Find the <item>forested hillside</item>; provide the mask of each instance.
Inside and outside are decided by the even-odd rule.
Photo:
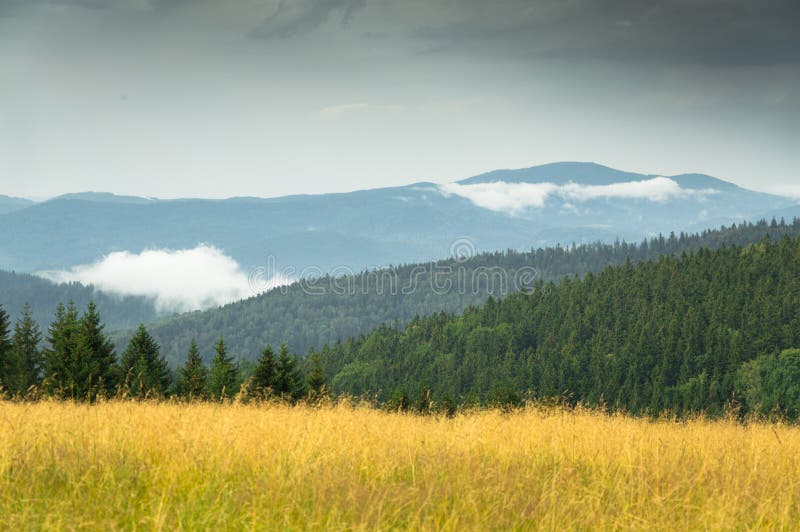
[[[442,314],[413,320],[402,329],[383,326],[365,336],[322,348],[319,352],[335,392],[352,394],[373,393],[402,405],[420,395],[439,401],[514,403],[527,393],[538,399],[556,398],[641,413],[706,411],[714,415],[729,406],[796,418],[800,410],[800,297],[800,238],[785,238],[774,242],[767,240],[746,247],[726,246],[716,250],[702,249],[678,257],[668,255],[635,266],[629,262],[579,279],[567,278],[558,283],[538,283],[530,293],[512,295],[501,301],[490,298],[482,308],[470,308],[461,316]]]
[[[44,329],[54,319],[54,309],[58,303],[66,304],[72,301],[81,308],[85,307],[90,300],[94,301],[110,330],[132,328],[138,324],[156,319],[156,313],[152,301],[142,297],[126,297],[107,294],[92,287],[76,283],[65,283],[57,284],[33,275],[9,272],[0,270],[0,304],[11,316],[20,316],[26,303],[30,305],[33,319]]]
[[[440,312],[456,313],[471,305],[481,304],[489,295],[501,297],[538,280],[556,280],[564,277],[601,271],[611,265],[620,265],[629,259],[634,263],[702,248],[715,249],[722,245],[744,245],[757,242],[767,236],[777,239],[785,235],[800,236],[800,222],[795,220],[788,224],[776,221],[734,226],[691,235],[681,234],[651,239],[638,244],[598,244],[538,249],[530,251],[481,254],[462,262],[455,259],[420,265],[410,265],[334,279],[326,276],[314,282],[296,283],[283,290],[277,290],[217,309],[186,314],[153,324],[150,329],[171,365],[181,361],[193,338],[201,345],[212,345],[223,334],[232,355],[242,359],[255,359],[267,343],[275,345],[285,342],[294,352],[303,353],[310,348],[365,333],[382,324],[403,324],[416,316],[425,316]],[[122,348],[130,337],[130,333],[116,336],[118,348]]]

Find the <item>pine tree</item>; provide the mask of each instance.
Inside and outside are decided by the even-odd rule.
[[[112,394],[116,386],[118,376],[115,370],[116,356],[113,344],[103,332],[104,326],[101,321],[94,302],[90,301],[80,321],[80,335],[83,346],[86,351],[87,358],[79,363],[85,373],[89,394],[93,395],[103,393]]]
[[[223,340],[221,336],[215,347],[216,354],[212,362],[209,377],[209,391],[212,398],[220,400],[233,397],[238,392],[239,382],[239,371],[232,358],[227,355],[226,348]]]
[[[313,351],[309,356],[309,369],[307,378],[308,396],[311,399],[318,399],[326,395],[327,391],[326,386],[327,379],[324,367],[319,353]]]
[[[76,381],[76,367],[75,360],[80,356],[78,343],[79,335],[79,323],[78,314],[74,305],[71,301],[67,307],[60,303],[57,307],[55,320],[49,325],[47,340],[48,346],[44,351],[43,389],[51,395],[62,398],[81,399]]]
[[[192,340],[185,365],[178,370],[181,378],[180,389],[183,396],[190,400],[205,398],[207,394],[208,374],[208,370],[205,366],[199,354],[196,342]]]
[[[41,382],[40,375],[43,363],[42,356],[39,345],[42,336],[38,325],[32,317],[30,305],[26,304],[21,317],[15,325],[11,349],[14,372],[14,376],[9,388],[16,394],[25,394],[31,386],[38,386]]]
[[[151,395],[162,395],[166,393],[170,383],[170,373],[166,362],[160,353],[160,348],[142,323],[132,338],[121,358],[120,369],[124,386],[132,397],[144,398]]]
[[[251,397],[261,399],[267,399],[274,391],[277,374],[277,366],[272,347],[268,344],[262,352],[250,381],[250,388],[249,392]]]
[[[290,355],[286,344],[282,344],[280,350],[276,366],[275,394],[286,399],[298,399],[305,393],[305,389],[304,381],[299,371],[296,356]]]
[[[13,365],[11,348],[11,344],[9,340],[9,317],[5,310],[0,305],[0,391],[4,390],[11,390],[13,378]]]

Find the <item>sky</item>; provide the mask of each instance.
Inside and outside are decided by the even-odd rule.
[[[41,199],[64,193],[88,190],[161,197],[271,196],[353,190],[428,181],[444,183],[500,168],[517,168],[557,161],[593,161],[620,169],[658,175],[700,171],[751,188],[800,195],[800,3],[795,0],[661,0],[0,0],[0,194]]]

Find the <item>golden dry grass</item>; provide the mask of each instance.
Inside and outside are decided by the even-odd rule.
[[[490,411],[460,415],[452,419],[393,414],[362,407],[306,407],[116,402],[94,405],[49,402],[22,404],[0,402],[0,528],[13,529],[397,529],[698,529],[797,528],[800,518],[800,429],[780,425],[698,421],[682,423],[533,408],[512,414]]]

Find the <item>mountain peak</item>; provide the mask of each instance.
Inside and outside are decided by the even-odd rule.
[[[501,181],[515,183],[552,183],[558,185],[573,183],[584,185],[595,186],[607,185],[615,183],[646,180],[662,176],[662,174],[644,174],[622,171],[592,162],[557,162],[526,168],[497,170],[482,174],[459,181],[458,184],[470,184],[487,183]],[[708,175],[695,173],[689,173],[672,176],[664,176],[677,182],[682,188],[695,189],[732,190],[739,188],[737,185]]]
[[[5,195],[0,195],[0,214],[8,213],[26,208],[35,204],[35,201],[25,198],[14,197]]]
[[[118,195],[107,192],[102,192],[86,191],[88,192],[70,193],[64,194],[51,199],[50,201],[57,200],[78,200],[99,202],[108,203],[116,203],[139,204],[150,203],[157,200],[150,198],[135,196]]]
[[[589,185],[605,185],[613,183],[629,181],[639,181],[653,176],[622,171],[591,162],[556,162],[527,168],[498,170],[482,174],[459,181],[460,184],[473,184],[499,181],[512,182],[538,183],[547,182],[560,185],[571,182]]]

